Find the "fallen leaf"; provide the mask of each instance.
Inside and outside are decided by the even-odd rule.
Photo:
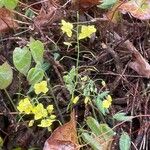
[[[100,0],[72,0],[72,4],[76,7],[84,9],[86,9],[90,8],[95,5],[99,4]]]
[[[124,44],[131,53],[133,58],[133,61],[129,63],[129,67],[136,71],[139,75],[146,76],[144,77],[150,78],[150,65],[147,61],[139,52],[129,40],[128,40],[124,42]]]
[[[119,0],[115,3],[115,4],[106,14],[107,19],[116,24],[117,24],[120,19],[120,13],[118,9],[121,4]]]
[[[133,61],[129,63],[129,67],[136,71],[139,75],[146,76],[144,77],[150,78],[150,65],[147,61],[139,52],[132,43],[128,40],[126,40],[123,44],[122,42],[122,46],[127,48],[127,50],[131,53],[133,57]],[[114,33],[114,35],[115,39],[120,40],[121,40],[121,37],[116,33]]]
[[[40,27],[45,26],[54,22],[62,18],[63,14],[61,9],[59,9],[60,5],[59,4],[59,0],[50,0],[43,2],[43,4],[39,13],[39,15],[35,18],[34,22],[36,26]]]
[[[57,128],[52,134],[46,141],[44,145],[44,146],[43,150],[79,150],[79,146],[77,137],[76,124],[75,113],[74,110],[71,114],[71,120],[67,123],[66,123],[63,125]]]
[[[18,27],[17,23],[13,20],[13,16],[14,17],[12,12],[4,8],[0,8],[0,26],[1,24],[0,29],[1,34],[2,32],[6,32],[10,30],[11,29],[16,29]]]
[[[139,75],[146,76],[144,77],[150,78],[150,65],[143,57],[140,53],[134,53],[132,54],[134,61],[129,63],[129,67],[136,71]]]
[[[141,20],[146,20],[150,19],[150,0],[133,0],[126,2],[122,4],[119,8],[119,10],[123,13],[129,13],[134,17]]]

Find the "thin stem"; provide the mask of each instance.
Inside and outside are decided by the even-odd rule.
[[[17,110],[15,104],[14,105],[13,101],[10,96],[6,89],[4,89],[5,92],[8,98],[15,110],[17,113]]]
[[[64,123],[64,119],[62,115],[61,110],[60,110],[57,102],[54,94],[53,93],[51,85],[49,83],[49,88],[51,93],[56,107],[60,116],[61,122]]]
[[[80,49],[79,36],[79,25],[77,24],[77,60],[76,63],[77,73],[78,75],[78,69],[79,63]],[[79,20],[79,13],[77,11],[77,22],[78,24]]]

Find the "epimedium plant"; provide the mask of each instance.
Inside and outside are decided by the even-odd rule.
[[[96,110],[105,117],[109,113],[109,109],[111,106],[113,101],[111,96],[107,90],[105,91],[99,90],[97,89],[94,81],[87,76],[81,76],[78,72],[78,64],[77,62],[77,66],[72,68],[63,78],[65,83],[66,87],[70,93],[71,97],[71,104],[76,105],[77,103],[81,103],[83,102],[79,100],[84,100],[84,104],[86,105],[90,104],[92,106],[96,105]],[[106,123],[100,123],[95,119],[92,117],[88,117],[86,121],[87,126],[91,129],[91,132],[84,130],[81,131],[81,135],[84,141],[90,145],[94,150],[98,150],[108,148],[109,143],[111,143],[116,133]],[[79,41],[86,38],[90,38],[92,34],[96,32],[96,28],[92,25],[82,25],[78,27],[77,28],[77,35],[78,53],[79,56]],[[131,145],[131,140],[129,136],[126,132],[122,132],[122,133],[119,140],[119,145],[121,150],[129,150]],[[65,32],[69,39],[70,38],[72,37],[73,33],[73,24],[62,20],[62,25],[61,29],[64,34]],[[118,121],[132,121],[133,117],[131,116],[126,116],[126,114],[122,112],[119,112],[114,115],[113,114],[112,121],[114,119]],[[104,1],[101,5],[100,7],[107,8],[107,7],[111,7],[116,1]],[[68,46],[72,46],[70,42],[64,42],[64,44]],[[104,88],[106,85],[105,81],[101,80],[103,81],[101,83]],[[79,93],[79,95],[75,96],[75,93]],[[95,111],[93,108],[94,112],[94,116],[95,115]],[[96,115],[95,118],[97,118]]]
[[[105,113],[106,110],[107,112],[109,107],[110,107],[112,100],[111,96],[107,94],[109,93],[108,91],[101,94],[100,92],[99,94],[93,80],[86,76],[84,77],[80,77],[77,70],[78,66],[78,63],[75,69],[75,67],[72,68],[68,74],[64,76],[64,80],[67,88],[69,91],[71,95],[71,102],[74,104],[76,104],[79,99],[79,96],[74,97],[74,92],[77,91],[77,90],[81,92],[82,90],[82,94],[85,98],[84,102],[85,102],[86,105],[90,100],[90,95],[95,95],[92,97],[96,98],[96,100],[95,104],[103,107],[98,107],[101,112]],[[81,40],[86,38],[90,38],[96,31],[96,28],[93,26],[95,25],[81,25],[78,27],[77,25],[77,43]],[[61,23],[62,24],[61,29],[64,34],[65,32],[68,37],[70,39],[73,33],[73,24],[64,20],[62,20]],[[108,97],[103,101],[102,101],[104,97]],[[77,86],[82,88],[80,89],[75,89],[78,87]],[[67,45],[69,45],[69,42],[67,42]],[[79,84],[79,83],[82,85],[77,85]],[[101,101],[101,105],[100,103]],[[81,29],[78,29],[79,28]],[[78,48],[79,50],[79,47]]]
[[[16,69],[23,75],[24,75],[31,86],[33,91],[35,92],[36,96],[31,98],[31,97],[27,95],[22,99],[18,102],[17,109],[22,117],[25,115],[33,115],[33,118],[29,122],[29,126],[33,125],[36,120],[41,122],[37,125],[40,127],[47,127],[50,131],[50,128],[56,117],[53,113],[54,108],[53,105],[48,105],[46,108],[41,102],[40,104],[39,99],[44,98],[45,94],[47,94],[48,90],[47,81],[43,81],[45,70],[43,69],[44,61],[43,55],[45,50],[44,45],[41,41],[37,40],[31,39],[29,43],[23,48],[18,47],[17,46],[13,52],[13,62]],[[80,51],[80,47],[79,42],[84,39],[89,38],[96,32],[96,28],[92,25],[77,25],[76,31],[73,24],[62,19],[61,24],[61,28],[62,32],[68,36],[68,39],[72,37],[74,32],[76,33],[78,50],[77,62],[76,67],[72,67],[72,69],[63,77],[66,87],[70,93],[71,97],[70,101],[71,105],[75,105],[80,102],[82,102],[86,105],[94,106],[93,112],[97,111],[105,117],[109,113],[109,109],[111,106],[113,101],[111,96],[107,90],[106,91],[98,90],[94,81],[87,76],[83,76],[79,74],[78,69],[78,62]],[[111,136],[107,136],[107,140],[112,138],[115,132],[105,123],[100,123],[92,117],[88,118],[87,119],[86,123],[93,133],[89,135],[89,131],[82,131],[82,136],[85,142],[89,143],[93,149],[97,149],[101,143],[97,142],[92,143],[93,137],[100,136],[105,133],[111,132]],[[0,66],[0,89],[5,89],[9,86],[12,81],[13,77],[13,72],[11,66],[6,62]],[[122,150],[127,150],[130,148],[131,140],[127,133],[123,132],[120,139],[120,147]],[[119,121],[131,121],[132,117],[125,114],[125,113],[120,112],[111,117]],[[64,45],[71,46],[71,42],[64,41]],[[106,83],[101,80],[102,87],[106,87]],[[125,149],[123,145],[125,141],[128,145],[126,149]],[[31,67],[32,61],[36,65]],[[98,131],[102,128],[106,130],[103,131]],[[99,133],[98,135],[95,133]]]
[[[46,93],[48,92],[47,81],[42,81],[40,82],[35,84],[33,88],[36,95],[36,97],[31,98],[28,96],[27,96],[23,99],[20,100],[18,104],[17,108],[20,113],[24,115],[30,115],[30,114],[34,115],[34,118],[29,121],[29,127],[33,126],[34,122],[37,120],[41,120],[40,124],[37,125],[40,127],[46,127],[50,130],[51,130],[51,126],[53,122],[54,122],[56,117],[53,113],[54,108],[53,105],[48,105],[45,109],[43,105],[43,104],[39,102],[39,99],[43,98]],[[45,94],[44,95],[40,95],[43,94]]]
[[[44,50],[40,48],[43,47],[44,47],[42,42],[33,40],[34,41],[30,42],[30,51],[28,47],[21,48],[17,47],[13,52],[13,59],[14,65],[19,72],[27,77],[27,79],[31,85],[36,83],[42,80],[44,76],[44,71],[41,66],[43,64],[39,63],[38,63],[37,59],[38,57],[42,59],[39,59],[39,62],[42,62]],[[9,62],[4,62],[0,67],[0,88],[1,90],[5,89],[4,90],[11,84],[13,77],[13,72],[12,67],[7,63]],[[35,67],[34,67],[30,69],[31,63],[32,54],[34,57],[35,62],[37,62]],[[36,45],[38,46],[36,47],[34,46],[33,42],[39,43],[41,43]],[[39,45],[41,45],[41,47],[39,47]],[[37,53],[35,52],[36,50],[37,52]],[[41,52],[42,50],[43,52]]]
[[[22,48],[18,47],[17,46],[13,52],[13,61],[14,65],[18,71],[26,77],[30,85],[34,85],[34,84],[39,82],[42,81],[42,80],[44,76],[44,69],[42,68],[43,62],[44,49],[44,45],[41,41],[37,40],[34,40],[32,37],[28,45]],[[29,68],[31,67],[32,57],[35,63],[35,67]]]
[[[41,120],[41,123],[37,126],[42,127],[48,127],[49,131],[51,125],[55,120],[56,116],[52,114],[54,107],[53,109],[53,105],[48,105],[45,109],[42,103],[39,103],[39,99],[44,98],[44,95],[41,95],[41,93],[45,94],[48,92],[47,81],[42,81],[44,77],[44,73],[45,71],[42,67],[42,66],[44,63],[43,54],[44,56],[44,45],[41,41],[31,38],[30,42],[24,47],[22,48],[18,47],[17,46],[13,52],[13,62],[15,67],[19,72],[25,76],[26,76],[27,80],[31,86],[35,93],[38,96],[31,98],[28,96],[27,96],[19,101],[17,108],[21,114],[26,115],[34,114],[34,119],[30,120],[29,122],[29,126],[32,126],[36,119],[37,120]],[[35,65],[36,66],[31,68],[32,59],[34,60]]]
[[[39,103],[39,99],[43,98],[45,96],[40,93],[46,94],[48,92],[47,81],[42,81],[44,77],[44,73],[46,71],[41,67],[44,63],[43,54],[44,56],[44,45],[41,41],[37,40],[31,39],[29,43],[29,44],[22,48],[18,47],[17,46],[13,52],[13,62],[16,69],[23,75],[24,75],[31,86],[31,90],[34,90],[36,97],[30,98],[29,96],[25,96],[25,98],[20,100],[17,107],[18,110],[21,114],[21,116],[27,115],[34,114],[34,119],[29,122],[29,126],[32,126],[35,120],[37,120],[41,119],[41,123],[37,126],[44,127],[48,127],[50,130],[50,127],[53,121],[55,121],[56,116],[52,114],[53,110],[53,105],[48,105],[45,109],[42,103]],[[13,77],[13,72],[11,66],[6,62],[0,66],[0,90],[4,89],[4,90],[11,84]],[[32,59],[34,60],[35,66],[31,67]],[[16,107],[12,101],[11,102],[15,109],[16,111]]]

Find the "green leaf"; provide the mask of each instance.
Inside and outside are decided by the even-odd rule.
[[[88,126],[94,134],[98,136],[98,134],[99,136],[101,132],[100,128],[100,125],[97,120],[96,120],[92,117],[88,117],[86,121],[86,122]]]
[[[117,113],[112,117],[118,121],[132,121],[133,117],[131,116],[124,116],[127,114],[123,113]]]
[[[101,138],[102,138],[106,141],[112,139],[115,134],[115,132],[106,124],[100,124],[99,129],[100,127],[100,132]]]
[[[13,9],[17,6],[18,2],[18,0],[4,0],[4,2],[3,2],[5,7],[8,9]]]
[[[19,72],[25,75],[26,75],[30,68],[31,62],[31,53],[27,47],[25,47],[22,49],[18,47],[13,51],[13,61],[14,65]]]
[[[67,88],[71,95],[72,93],[73,95],[75,88],[75,81],[74,80],[76,76],[76,70],[74,66],[67,75],[63,76],[64,81]]]
[[[41,63],[42,65],[43,61],[44,47],[44,45],[41,41],[37,40],[32,40],[31,42],[30,40],[29,47],[30,48],[34,61],[37,63]]]
[[[0,89],[5,89],[11,84],[13,77],[13,72],[10,65],[6,62],[4,63],[0,66]]]
[[[130,150],[131,144],[131,140],[128,134],[129,133],[123,132],[120,138],[119,143],[120,150]]]
[[[84,141],[90,145],[93,149],[94,150],[102,150],[102,147],[98,140],[97,140],[92,136],[85,132],[81,134],[82,137]]]
[[[4,6],[4,0],[0,0],[0,8]]]
[[[35,68],[31,68],[28,73],[27,78],[28,81],[30,85],[34,85],[34,84],[39,82],[42,81],[42,80],[44,76],[44,70],[40,68],[42,67],[38,65],[37,64]]]
[[[103,0],[102,4],[98,5],[99,8],[106,9],[110,8],[118,1],[116,0]]]

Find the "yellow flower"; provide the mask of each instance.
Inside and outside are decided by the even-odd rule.
[[[96,27],[95,29],[94,25],[87,25],[89,26],[82,25],[81,28],[81,33],[79,35],[79,40],[89,37],[90,39],[91,35],[92,34],[96,32]]]
[[[76,97],[72,99],[73,104],[76,104],[78,102],[79,98],[79,96],[76,96]]]
[[[112,102],[112,98],[109,94],[106,98],[108,101]]]
[[[48,119],[43,119],[42,121],[41,119],[41,124],[40,124],[37,126],[44,127],[50,127],[52,124],[54,120]]]
[[[57,117],[55,115],[51,115],[50,118],[51,119],[53,120]]]
[[[61,28],[62,32],[67,34],[68,37],[71,37],[72,35],[73,24],[70,23],[65,21],[66,20],[62,20],[61,22],[62,26]]]
[[[32,112],[34,113],[34,119],[36,120],[47,117],[48,116],[48,112],[47,111],[43,106],[43,104],[39,103],[38,105],[34,107]]]
[[[48,90],[47,86],[47,82],[45,81],[41,81],[40,83],[36,83],[34,86],[35,93],[37,94],[44,93],[45,94]]]
[[[104,108],[108,109],[111,105],[111,102],[107,100],[104,100],[102,103],[103,108]]]
[[[30,114],[32,111],[33,107],[29,99],[30,98],[26,98],[21,100],[20,101],[17,107],[17,109],[21,112],[25,112],[26,114]]]
[[[84,100],[85,105],[86,104],[90,101],[90,97],[86,96]]]
[[[106,82],[103,80],[101,83],[103,87],[106,87]]]
[[[50,113],[51,114],[54,109],[53,105],[48,105],[47,108],[48,113]]]
[[[34,120],[30,120],[29,124],[27,125],[30,127],[32,127],[34,123]]]

